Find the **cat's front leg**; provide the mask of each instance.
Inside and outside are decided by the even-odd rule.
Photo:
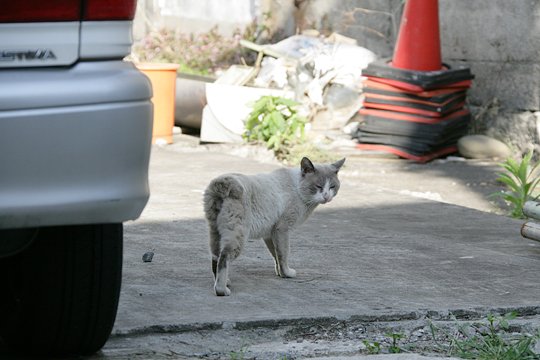
[[[272,238],[270,237],[268,238],[264,238],[264,241],[266,245],[274,260],[275,264],[275,274],[280,277],[280,273],[278,261],[277,259],[275,250]]]
[[[275,230],[272,237],[272,241],[275,249],[276,269],[277,274],[281,277],[288,278],[292,278],[296,277],[296,271],[288,266],[288,257],[290,249],[289,242],[288,230],[281,228],[278,226]]]

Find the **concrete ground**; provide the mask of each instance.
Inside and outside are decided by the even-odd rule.
[[[501,188],[495,181],[497,169],[495,162],[439,160],[423,165],[386,157],[362,155],[348,151],[346,165],[340,173],[342,184],[338,196],[329,204],[320,206],[308,221],[291,236],[291,265],[299,273],[295,279],[282,279],[274,275],[273,260],[260,240],[249,241],[243,254],[231,266],[232,295],[227,298],[214,296],[206,227],[202,207],[202,192],[212,178],[226,172],[258,173],[272,170],[280,166],[263,155],[246,156],[240,148],[217,146],[200,146],[188,137],[181,136],[170,147],[153,147],[150,174],[152,197],[139,220],[125,224],[125,254],[123,287],[114,334],[98,358],[265,358],[272,359],[316,357],[352,358],[366,352],[366,343],[357,339],[370,339],[369,327],[390,324],[396,329],[418,329],[418,322],[479,319],[489,313],[516,310],[524,321],[530,318],[537,321],[540,314],[540,287],[537,282],[540,266],[540,243],[522,238],[520,234],[521,221],[495,214],[500,211],[486,196]],[[372,359],[428,359],[415,354],[377,356]],[[346,333],[328,338],[334,323]],[[150,251],[154,253],[152,262],[142,262],[142,255]]]

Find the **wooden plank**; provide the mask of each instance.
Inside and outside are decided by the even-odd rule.
[[[532,218],[538,220],[540,220],[540,203],[535,201],[527,201],[524,206],[523,208],[523,212],[527,217]]]
[[[232,65],[214,82],[218,84],[240,85],[244,85],[257,75],[258,70],[256,68],[247,66],[239,65]]]
[[[240,45],[247,48],[260,53],[262,52],[265,56],[266,55],[277,58],[283,57],[287,57],[285,55],[278,52],[264,45],[260,45],[244,39],[240,39]]]
[[[531,221],[523,224],[521,230],[521,235],[526,238],[537,241],[540,241],[540,224]]]

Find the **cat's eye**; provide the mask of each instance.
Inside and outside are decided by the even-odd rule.
[[[330,186],[330,190],[331,188],[332,190],[336,188],[335,187],[337,186],[334,185]]]
[[[320,190],[324,189],[323,188],[322,186],[318,185],[316,185],[316,188]]]

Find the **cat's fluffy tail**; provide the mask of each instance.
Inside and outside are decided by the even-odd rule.
[[[204,194],[204,210],[206,217],[209,221],[215,222],[221,210],[224,200],[227,199],[241,201],[244,191],[243,187],[235,177],[231,175],[223,175],[211,181]]]

